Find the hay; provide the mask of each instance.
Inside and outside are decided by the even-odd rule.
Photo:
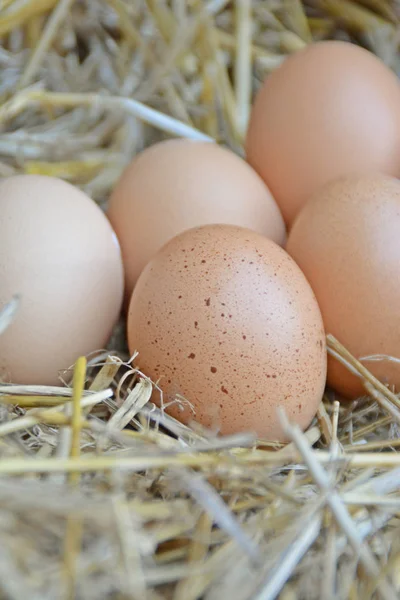
[[[153,384],[127,360],[121,322],[108,351],[77,361],[71,386],[0,386],[0,596],[20,600],[61,598],[159,600],[269,599],[396,598],[400,592],[400,453],[400,398],[379,382],[334,339],[328,338],[329,352],[364,380],[366,396],[350,404],[339,404],[329,391],[314,422],[305,435],[282,418],[291,441],[287,446],[246,433],[219,439],[195,424],[187,428],[150,403]],[[81,0],[1,0],[0,5],[0,176],[26,172],[60,176],[79,186],[103,206],[123,168],[137,151],[169,135],[216,140],[241,153],[252,93],[285,56],[317,38],[352,39],[370,48],[398,73],[399,3],[386,0],[238,0],[235,4],[227,0]],[[0,333],[6,329],[19,307],[16,297],[0,312]],[[72,371],[68,369],[60,381],[70,381]]]

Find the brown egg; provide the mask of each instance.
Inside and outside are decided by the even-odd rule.
[[[356,171],[378,171],[395,176],[400,175],[400,87],[396,76],[373,54],[357,46],[345,42],[327,41],[314,44],[288,58],[283,65],[270,75],[257,95],[251,116],[246,143],[247,159],[268,185],[282,211],[286,223],[291,225],[296,215],[312,194],[327,182]]]
[[[284,250],[268,239],[247,229],[226,225],[213,225],[189,230],[174,238],[159,251],[144,270],[132,295],[128,318],[128,339],[131,352],[139,351],[138,361],[143,371],[154,380],[159,380],[165,394],[164,402],[170,402],[179,392],[194,406],[195,416],[187,407],[181,412],[177,403],[167,410],[177,418],[187,422],[192,416],[206,427],[217,428],[224,434],[250,430],[265,438],[283,440],[284,435],[278,419],[277,408],[282,406],[290,419],[305,429],[314,416],[323,393],[326,374],[326,357],[325,340],[320,311],[310,287],[300,270]]]
[[[238,225],[253,229],[282,245],[286,239],[284,223],[274,200],[260,177],[237,155],[215,144],[185,140],[170,140],[152,146],[137,156],[123,174],[111,197],[108,215],[120,241],[125,268],[126,294],[128,301],[139,274],[150,259],[168,240],[187,229],[205,224],[224,223]]]
[[[20,306],[14,321],[0,337],[0,380],[25,384],[53,384],[58,381],[58,370],[67,368],[80,356],[103,347],[107,342],[119,314],[123,292],[123,271],[118,241],[106,217],[94,202],[85,194],[66,182],[51,177],[23,175],[4,179],[0,183],[0,309],[16,294],[20,294]]]
[[[287,249],[307,277],[315,293],[322,312],[326,332],[332,334],[359,359],[373,355],[384,355],[400,358],[400,298],[399,294],[400,266],[400,182],[388,176],[377,174],[348,176],[328,185],[318,192],[301,212],[290,234]],[[362,395],[364,391],[360,381],[334,359],[328,359],[328,383],[345,396],[352,398]],[[400,386],[400,363],[387,360],[362,360],[364,364],[382,381]]]

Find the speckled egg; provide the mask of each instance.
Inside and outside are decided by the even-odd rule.
[[[289,238],[287,249],[303,271],[315,292],[325,324],[326,332],[332,334],[384,383],[396,386],[400,391],[400,301],[399,285],[400,277],[400,183],[397,179],[381,174],[371,173],[367,175],[357,174],[342,178],[322,188],[306,205],[296,220]],[[333,388],[349,399],[365,394],[362,382],[332,357],[328,363],[328,381]]]
[[[263,438],[281,440],[285,438],[278,418],[277,407],[284,407],[288,417],[303,428],[307,427],[315,414],[323,393],[326,374],[326,356],[325,339],[321,315],[313,293],[303,274],[286,252],[272,241],[247,229],[229,225],[210,225],[189,230],[172,239],[150,261],[140,277],[131,299],[128,317],[128,339],[131,352],[139,351],[138,363],[143,371],[154,380],[158,380],[164,393],[164,402],[173,402],[166,411],[184,422],[194,418],[203,425],[226,434],[242,431],[253,431]],[[182,395],[192,406],[173,403],[176,394]]]

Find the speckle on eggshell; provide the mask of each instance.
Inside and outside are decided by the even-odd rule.
[[[308,426],[316,411],[324,390],[326,371],[325,337],[320,312],[312,291],[303,274],[286,252],[273,242],[244,228],[226,225],[212,225],[189,230],[171,240],[155,255],[140,277],[131,299],[128,317],[128,336],[130,351],[138,350],[141,368],[149,376],[157,379],[170,401],[177,392],[188,399],[196,409],[195,419],[207,427],[218,427],[223,434],[249,430],[264,438],[281,440],[285,438],[279,422],[277,406],[285,408],[288,417],[304,428]],[[186,422],[194,416],[186,406],[183,411],[173,404],[168,410],[174,417]],[[183,271],[184,251],[194,249],[188,270]],[[208,279],[204,278],[204,259],[207,263]],[[159,342],[156,346],[151,343],[156,336]],[[225,316],[221,317],[221,305]],[[156,374],[155,365],[160,365]]]

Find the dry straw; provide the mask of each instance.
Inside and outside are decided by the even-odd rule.
[[[60,387],[0,385],[0,597],[21,600],[62,598],[156,600],[229,600],[398,598],[400,594],[400,453],[400,398],[374,378],[366,367],[374,360],[395,360],[380,356],[357,362],[336,339],[328,336],[328,352],[363,380],[366,396],[352,403],[340,403],[326,396],[311,427],[304,434],[281,417],[291,442],[285,446],[272,440],[256,440],[250,432],[219,439],[197,426],[183,426],[151,403],[151,393],[161,393],[126,357],[120,328],[112,340],[112,350],[77,361],[70,386],[61,382],[71,380],[71,370],[61,374]],[[0,0],[0,176],[24,172],[60,176],[80,186],[103,206],[122,169],[137,151],[170,135],[221,142],[241,153],[252,97],[260,82],[290,54],[315,40],[329,38],[350,39],[370,48],[398,72],[400,3],[388,0],[59,0]],[[16,296],[0,311],[0,335],[18,312],[19,300]]]

